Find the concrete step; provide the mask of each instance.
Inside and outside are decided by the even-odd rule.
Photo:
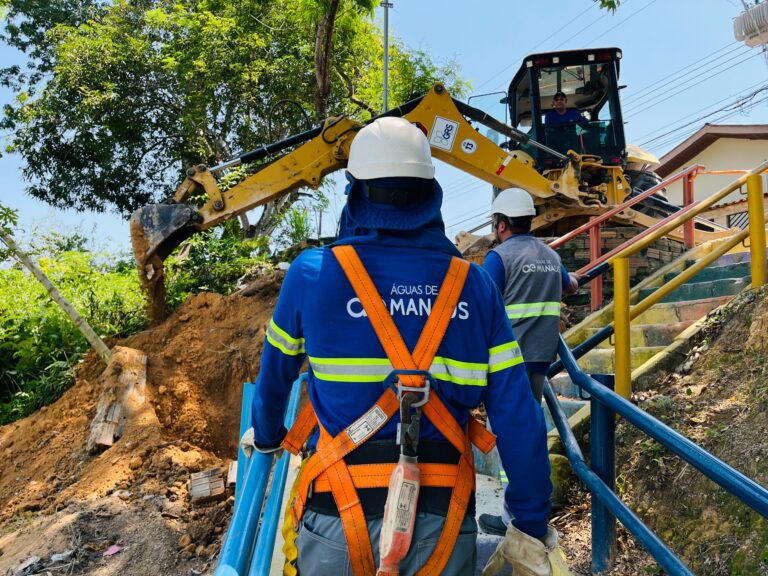
[[[672,342],[677,335],[690,325],[693,321],[687,321],[683,322],[673,322],[661,324],[632,324],[630,332],[631,347],[665,346]],[[613,348],[613,338],[608,338],[598,345],[598,348]],[[589,328],[587,330],[589,338],[602,328]]]
[[[729,265],[738,264],[751,261],[751,254],[748,250],[741,252],[734,252],[726,254],[720,257],[715,263],[716,266],[724,266]]]
[[[703,317],[711,310],[725,303],[733,297],[731,296],[720,296],[691,301],[685,301],[661,303],[657,304],[634,319],[632,324],[660,324],[695,321]]]
[[[550,384],[557,395],[561,397],[572,399],[581,399],[580,388],[574,384],[567,372],[563,371],[549,379]],[[585,398],[587,395],[585,392],[584,394]]]
[[[727,278],[709,281],[684,284],[663,298],[661,302],[673,302],[690,301],[723,296],[731,296],[738,293],[750,284],[751,280],[750,276],[738,278]],[[649,288],[640,290],[638,299],[642,300],[657,290],[657,288]]]
[[[689,280],[685,284],[706,282],[731,278],[743,278],[751,274],[751,263],[748,261],[740,263],[723,265],[717,265],[706,268]],[[665,282],[668,282],[680,274],[680,272],[670,272],[664,275]]]
[[[582,370],[587,373],[614,373],[614,349],[597,348],[592,350],[579,359],[578,363]],[[634,347],[631,351],[631,366],[634,370],[656,354],[665,348],[665,346],[648,346],[646,347]]]

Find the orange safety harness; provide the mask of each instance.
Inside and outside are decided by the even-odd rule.
[[[365,413],[333,438],[319,423],[311,404],[307,404],[282,443],[283,447],[297,455],[316,425],[320,431],[316,451],[306,463],[299,478],[297,492],[291,506],[294,526],[297,530],[311,492],[331,491],[337,506],[345,535],[353,574],[357,576],[368,576],[376,573],[372,545],[357,488],[387,488],[395,463],[347,465],[343,458],[374,436],[401,407],[397,395],[389,385],[376,403]],[[348,245],[334,247],[333,251],[361,303],[394,370],[406,372],[398,375],[398,384],[410,388],[424,388],[425,376],[408,372],[426,372],[430,367],[456,307],[469,270],[469,262],[453,257],[431,312],[412,355],[408,349],[354,248]],[[430,394],[423,408],[424,414],[461,455],[457,465],[420,463],[421,485],[427,487],[453,487],[446,519],[438,542],[433,553],[417,574],[423,576],[441,574],[451,555],[475,485],[474,462],[470,441],[486,454],[495,446],[495,437],[476,419],[469,417],[466,433],[436,394]]]

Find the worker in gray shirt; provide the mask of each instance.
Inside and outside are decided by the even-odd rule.
[[[498,245],[487,254],[483,266],[502,293],[508,316],[521,349],[534,399],[541,404],[546,374],[556,355],[559,335],[561,297],[576,292],[580,276],[566,271],[558,254],[530,233],[532,220],[536,213],[532,198],[528,192],[519,188],[510,188],[500,192],[492,204],[492,226]],[[510,518],[489,514],[480,514],[479,525],[486,533],[504,535]],[[506,478],[502,470],[502,482]]]
[[[556,252],[530,234],[532,220],[536,213],[532,198],[528,192],[519,188],[510,188],[499,193],[492,205],[492,224],[495,237],[499,244],[487,255],[483,266],[502,292],[507,313],[522,351],[533,394],[540,405],[544,382],[549,365],[554,361],[557,351],[560,321],[561,296],[575,293],[578,288],[579,275],[567,272]]]

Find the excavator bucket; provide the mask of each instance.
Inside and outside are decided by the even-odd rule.
[[[184,240],[193,234],[196,230],[193,225],[197,219],[197,212],[186,204],[156,204],[140,208],[132,214],[130,226],[132,246],[141,282],[148,299],[148,310],[151,321],[156,324],[163,320],[167,313],[165,300],[164,267],[163,263],[166,256]]]

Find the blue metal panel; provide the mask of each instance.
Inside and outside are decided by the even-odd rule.
[[[250,562],[259,526],[259,521],[266,490],[274,458],[274,454],[265,454],[254,452],[251,457],[243,460],[246,465],[240,498],[236,499],[234,511],[223,544],[214,576],[240,576],[245,574]],[[294,389],[301,387],[301,377],[294,384]],[[275,526],[265,528],[274,532]],[[291,421],[295,416],[295,406],[294,413],[290,415]]]
[[[238,439],[242,437],[251,424],[251,410],[252,402],[255,392],[255,384],[246,381],[243,386],[243,398],[241,407],[240,426]],[[239,500],[246,468],[247,459],[243,450],[238,444],[238,464],[235,491],[235,501]]]
[[[265,506],[262,521],[262,527],[259,532],[253,553],[249,572],[248,576],[268,576],[276,537],[280,524],[280,516],[286,480],[291,454],[285,451],[276,464],[270,489]],[[287,411],[285,422],[286,428],[290,429],[295,420],[302,384],[307,375],[303,375],[294,384]]]

